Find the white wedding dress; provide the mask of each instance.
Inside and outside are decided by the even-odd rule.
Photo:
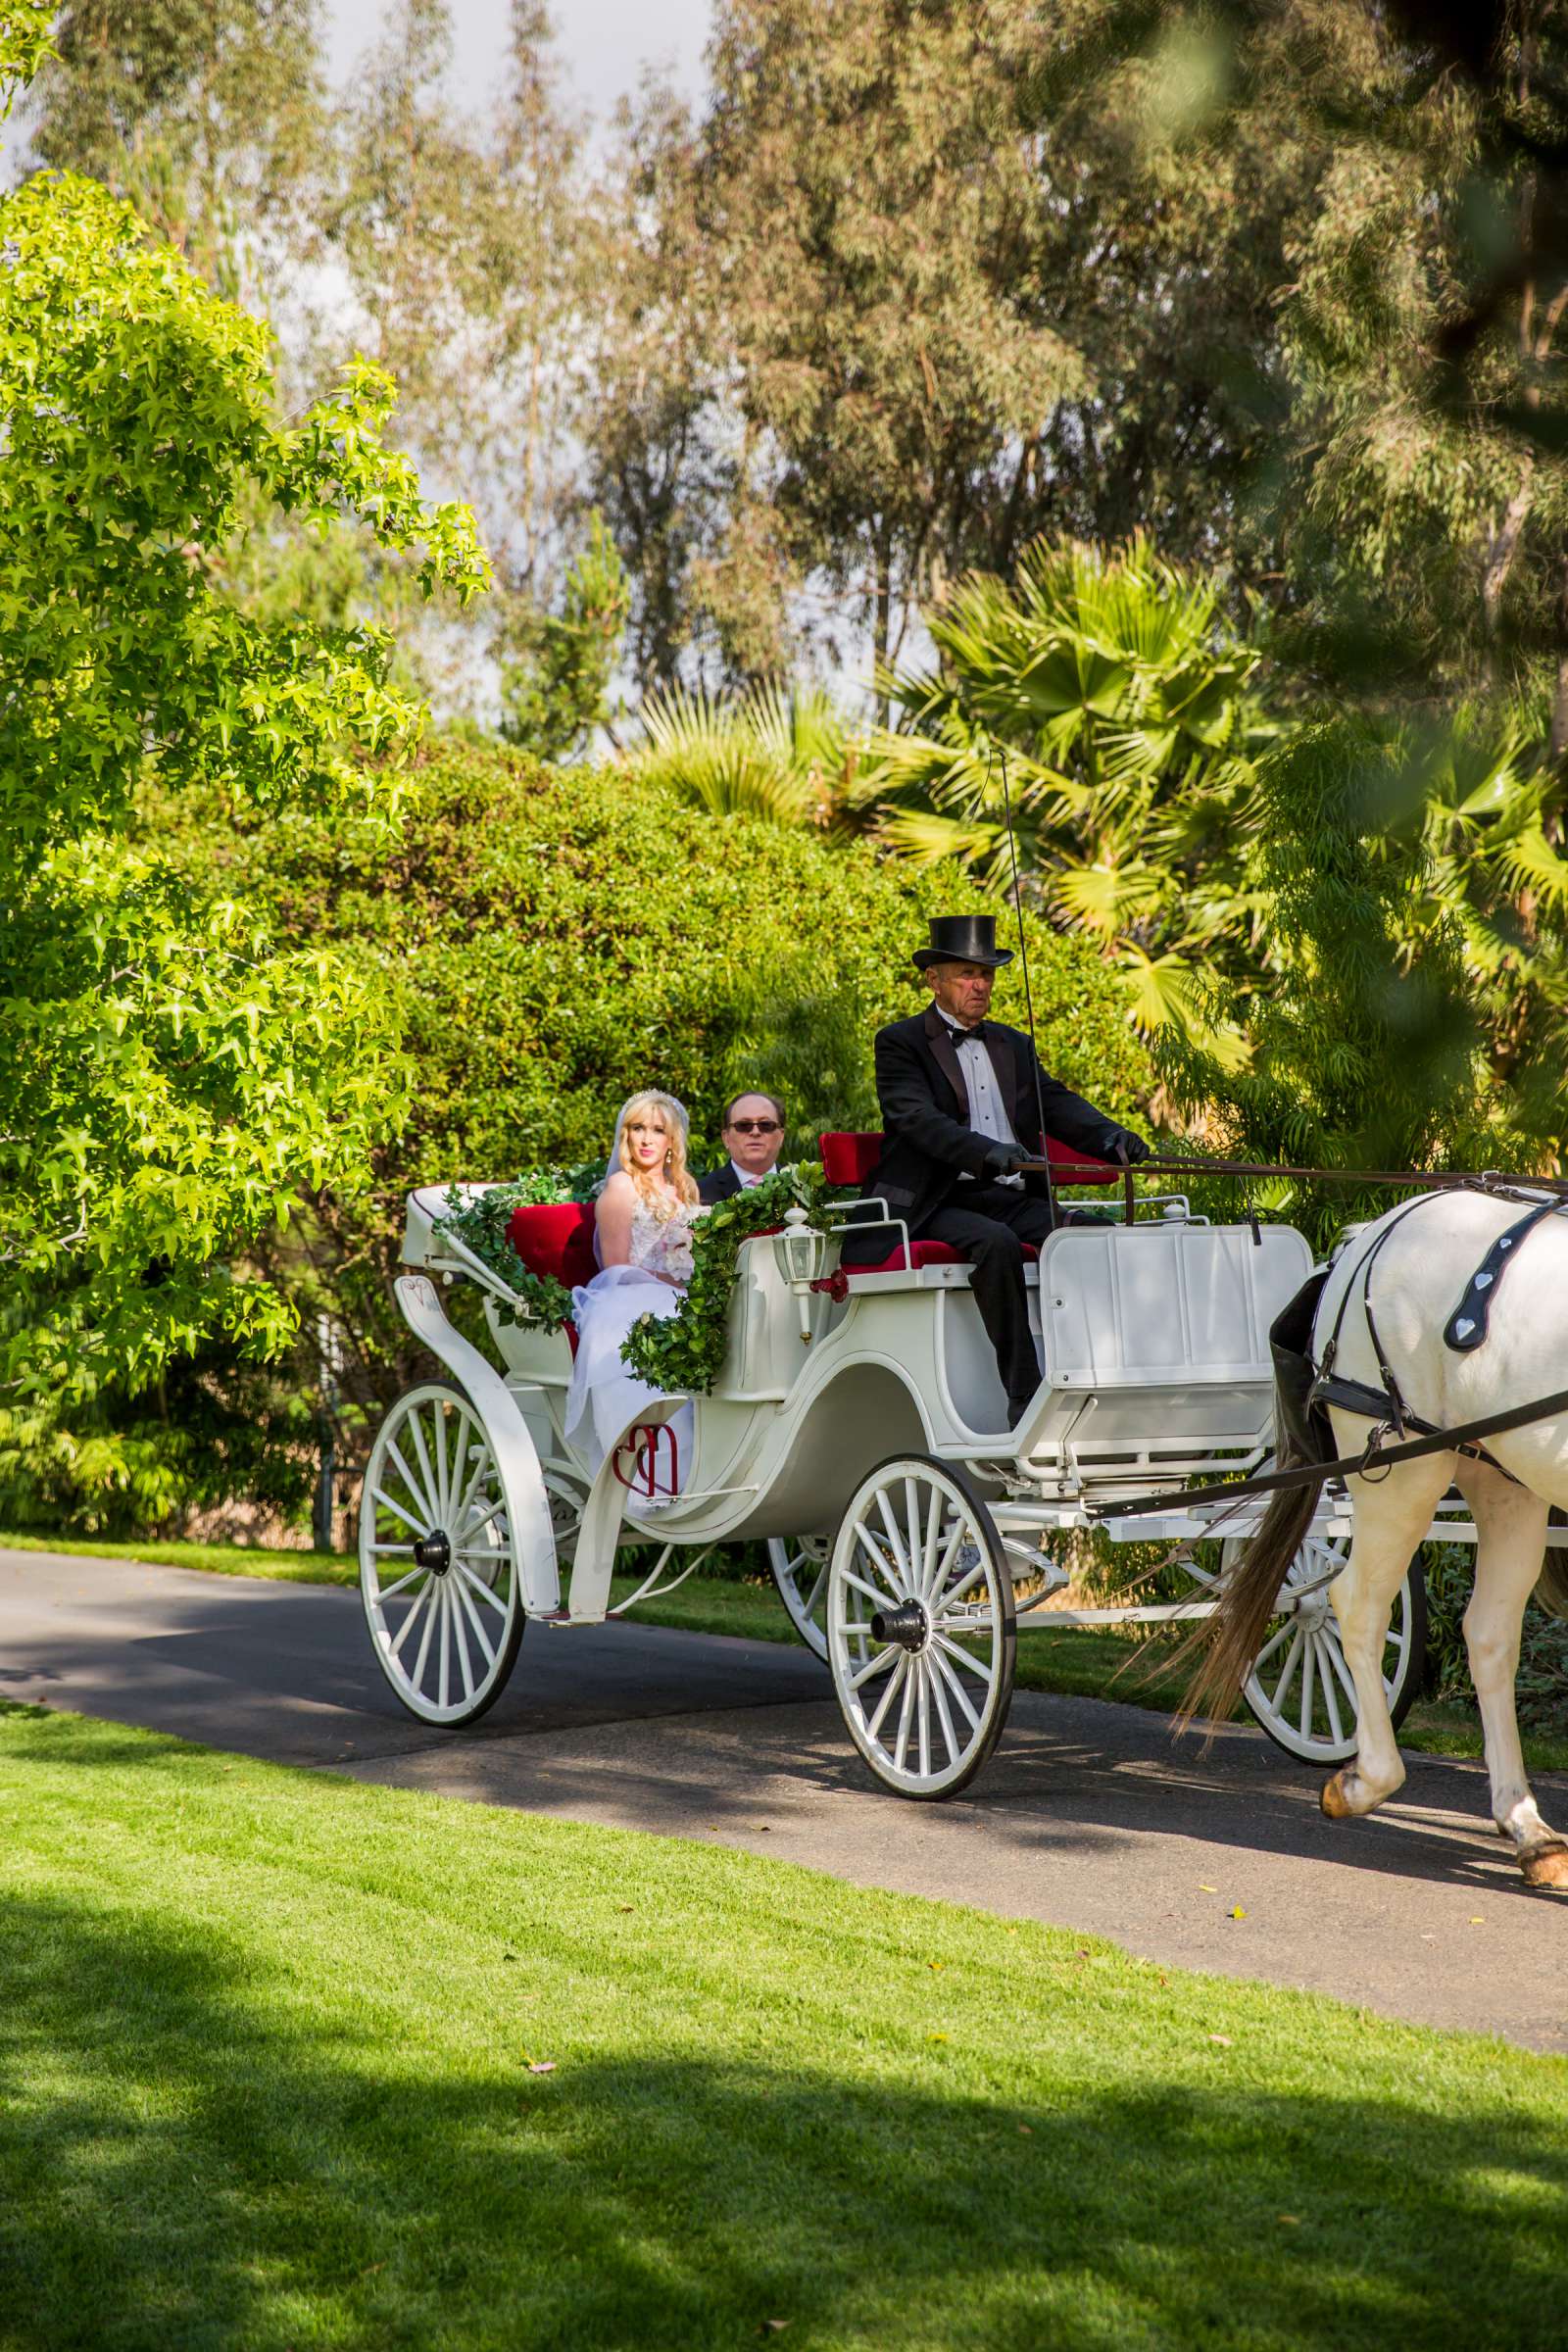
[[[621,1346],[636,1322],[646,1313],[667,1318],[677,1311],[693,1267],[692,1221],[700,1209],[681,1205],[666,1219],[660,1219],[640,1200],[634,1211],[630,1239],[630,1262],[606,1268],[572,1294],[578,1348],[566,1399],[564,1435],[595,1472],[640,1407],[658,1400],[662,1393],[636,1378],[621,1358]],[[688,1402],[671,1421],[681,1475],[690,1457],[694,1415]],[[670,1455],[667,1445],[661,1445],[657,1462],[659,1484],[669,1483]],[[639,1508],[651,1508],[648,1496],[637,1494]]]

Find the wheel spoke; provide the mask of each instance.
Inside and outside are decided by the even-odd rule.
[[[1327,1645],[1332,1667],[1343,1689],[1351,1709],[1353,1723],[1358,1725],[1359,1715],[1359,1702],[1353,1679],[1339,1641],[1331,1639]]]
[[[372,1489],[373,1499],[392,1511],[421,1538],[427,1533],[427,1526],[415,1518],[390,1496],[379,1485]]]
[[[986,1565],[983,1557],[967,1570],[959,1582],[941,1593],[931,1603],[934,1612],[947,1610],[955,1606],[971,1588],[986,1576]],[[962,1522],[958,1534],[963,1534]]]
[[[895,1769],[901,1772],[905,1770],[911,1717],[918,1677],[912,1660],[909,1660],[909,1671],[906,1677],[893,1756]]]
[[[916,1662],[917,1709],[917,1748],[921,1778],[929,1778],[931,1771],[930,1739],[929,1667],[925,1657],[917,1657]]]
[[[1312,1707],[1315,1681],[1316,1645],[1315,1638],[1309,1637],[1303,1641],[1302,1655],[1301,1691],[1298,1718],[1298,1726],[1303,1741],[1311,1737],[1312,1723]]]
[[[450,1594],[443,1581],[439,1595],[440,1632],[438,1677],[438,1705],[444,1709],[450,1704],[450,1686],[451,1617]]]
[[[508,1604],[492,1587],[466,1567],[463,1559],[456,1561],[456,1572],[465,1590],[471,1590],[476,1596],[483,1599],[503,1618],[508,1614]]]
[[[874,1740],[893,1697],[904,1684],[908,1663],[908,1652],[901,1649],[898,1653],[897,1668],[880,1696],[875,1712],[866,1724],[867,1737]]]
[[[813,1618],[829,1573],[830,1562],[824,1559],[819,1567],[808,1597],[803,1605],[803,1615],[809,1619]]]
[[[919,1582],[919,1595],[928,1599],[939,1580],[937,1554],[946,1498],[941,1489],[933,1485],[927,1509]]]
[[[489,1446],[481,1441],[473,1449],[476,1459],[452,1514],[452,1528],[454,1533],[467,1531],[471,1506],[480,1485],[490,1466]]]
[[[864,1597],[870,1600],[878,1610],[884,1610],[890,1605],[891,1595],[885,1591],[878,1591],[866,1583],[847,1567],[841,1572],[844,1583],[851,1586]]]
[[[933,1572],[925,1596],[933,1608],[950,1604],[956,1591],[964,1590],[977,1573],[983,1574],[983,1560],[976,1567],[964,1571],[963,1584],[956,1589],[949,1588],[948,1580],[957,1562],[961,1561],[969,1529],[967,1519],[960,1512],[956,1517]]]
[[[427,1452],[419,1407],[416,1406],[409,1413],[409,1427],[425,1481],[429,1503],[426,1525],[434,1525],[437,1514],[438,1489]],[[389,1440],[389,1451],[394,1449]]]
[[[879,1539],[873,1536],[860,1520],[856,1520],[853,1531],[859,1542],[861,1553],[868,1568],[882,1577],[884,1588],[882,1592],[874,1595],[878,1600],[891,1599],[896,1602],[904,1596],[900,1592],[893,1573],[889,1567]]]
[[[441,1589],[438,1581],[432,1576],[430,1589],[432,1604],[426,1615],[416,1664],[411,1680],[415,1688],[422,1692],[426,1664],[436,1623],[441,1614],[440,1601]]]
[[[410,1470],[395,1441],[388,1441],[387,1457],[404,1480],[406,1492],[417,1510],[423,1514],[423,1525],[427,1528],[435,1524],[435,1512],[429,1496]]]
[[[1295,1620],[1287,1620],[1274,1634],[1254,1661],[1251,1670],[1252,1677],[1258,1676],[1266,1663],[1289,1638],[1295,1629]]]
[[[971,1734],[979,1733],[980,1719],[953,1668],[938,1648],[934,1647],[931,1654],[940,1672],[953,1693],[956,1697],[969,1726]]]
[[[1340,1714],[1332,1660],[1334,1644],[1327,1635],[1320,1637],[1320,1651],[1326,1654],[1326,1661],[1320,1664],[1320,1680],[1323,1699],[1329,1721],[1331,1738],[1336,1746],[1344,1742],[1344,1731]]]
[[[889,1669],[904,1652],[892,1644],[877,1653],[869,1662],[858,1668],[849,1677],[849,1689],[857,1690],[879,1674]]]
[[[898,1528],[886,1490],[879,1490],[877,1496],[878,1509],[884,1523],[902,1583],[899,1592],[899,1598],[913,1597],[914,1589],[913,1572],[903,1533]]]
[[[474,1678],[464,1610],[460,1605],[460,1588],[449,1584],[449,1612],[453,1623],[454,1642],[459,1670],[463,1680],[465,1699],[470,1699],[473,1693]]]
[[[1296,1669],[1304,1645],[1304,1631],[1298,1624],[1294,1627],[1293,1639],[1270,1703],[1272,1711],[1283,1718],[1286,1692],[1295,1677]]]
[[[938,1629],[933,1635],[934,1644],[956,1664],[960,1664],[975,1676],[989,1693],[995,1679],[993,1669],[954,1642]]]
[[[429,1576],[426,1585],[414,1600],[396,1636],[389,1642],[389,1655],[394,1659],[398,1657],[414,1625],[432,1596],[435,1581],[433,1576]]]
[[[947,1745],[949,1763],[957,1763],[961,1751],[956,1736],[941,1670],[942,1660],[933,1657],[930,1678],[931,1692],[936,1706],[938,1720]]]
[[[412,1583],[428,1572],[416,1564],[393,1583],[378,1589],[378,1598],[382,1606],[389,1600],[401,1592]]]

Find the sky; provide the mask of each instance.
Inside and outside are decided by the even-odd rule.
[[[711,0],[551,0],[561,54],[577,95],[602,128],[619,98],[634,91],[646,67],[669,68],[680,89],[695,97],[703,82],[702,51],[710,29]],[[494,90],[505,44],[508,0],[452,0],[456,52],[453,80],[456,97],[478,105]],[[341,83],[352,71],[356,58],[377,40],[389,10],[385,0],[327,0],[330,73]]]

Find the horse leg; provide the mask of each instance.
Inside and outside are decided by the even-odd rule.
[[[1533,1885],[1568,1886],[1568,1844],[1542,1819],[1526,1776],[1517,1723],[1515,1689],[1525,1604],[1541,1570],[1549,1504],[1486,1464],[1466,1464],[1459,1483],[1477,1522],[1478,1544],[1473,1590],[1463,1622],[1466,1645],[1481,1717],[1494,1821],[1500,1835],[1512,1844],[1526,1880]]]
[[[1445,1454],[1402,1465],[1375,1483],[1351,1478],[1353,1524],[1348,1565],[1330,1589],[1345,1657],[1354,1683],[1357,1702],[1357,1755],[1325,1783],[1320,1799],[1324,1813],[1335,1819],[1367,1814],[1397,1789],[1406,1775],[1395,1736],[1383,1683],[1383,1654],[1395,1596],[1452,1475],[1452,1457]]]

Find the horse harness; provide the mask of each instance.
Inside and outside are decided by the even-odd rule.
[[[1369,1443],[1369,1453],[1384,1431],[1402,1442],[1412,1430],[1422,1436],[1440,1435],[1436,1425],[1413,1413],[1404,1399],[1381,1339],[1371,1299],[1371,1272],[1381,1249],[1396,1226],[1435,1196],[1425,1195],[1410,1201],[1387,1221],[1345,1287],[1327,1345],[1307,1396],[1308,1409],[1331,1405],[1378,1422]],[[1465,1185],[1491,1198],[1526,1203],[1526,1212],[1496,1238],[1468,1281],[1444,1330],[1445,1344],[1454,1352],[1472,1353],[1488,1337],[1491,1309],[1499,1284],[1527,1236],[1548,1216],[1568,1212],[1568,1200],[1547,1200],[1483,1179]],[[1362,1312],[1378,1364],[1380,1389],[1333,1371],[1345,1317],[1358,1281]],[[1503,1470],[1481,1444],[1459,1443],[1452,1449]]]

